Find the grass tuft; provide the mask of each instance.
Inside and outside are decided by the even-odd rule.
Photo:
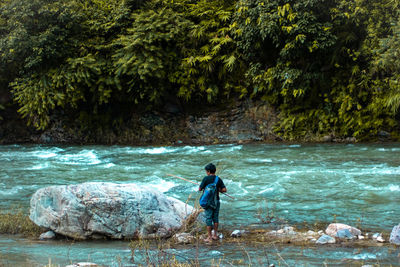
[[[40,234],[46,230],[42,228],[33,223],[29,218],[29,216],[24,213],[21,208],[13,211],[0,211],[0,234],[20,234],[25,237],[35,238],[39,237]]]

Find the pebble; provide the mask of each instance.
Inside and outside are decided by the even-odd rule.
[[[321,236],[316,242],[318,244],[332,244],[336,243],[336,240],[332,237],[328,235],[325,234]]]
[[[372,239],[377,240],[378,237],[382,235],[379,233],[375,233],[374,235],[373,233]]]
[[[307,235],[317,235],[318,233],[311,230],[309,230],[308,232],[307,230]]]
[[[71,265],[67,265],[66,267],[96,267],[100,266],[94,263],[88,262],[81,262],[79,263],[75,263]]]
[[[385,241],[382,236],[379,236],[376,240],[381,243],[384,243]]]
[[[352,235],[349,229],[342,229],[338,231],[337,230],[336,237],[343,239],[352,239],[356,237]]]
[[[56,236],[54,232],[52,231],[48,231],[46,232],[41,234],[39,237],[40,240],[48,240],[55,239]]]
[[[238,237],[241,237],[245,232],[244,230],[235,230],[231,233],[231,237],[236,237],[234,238]]]

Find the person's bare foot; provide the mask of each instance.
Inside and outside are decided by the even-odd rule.
[[[208,237],[209,238],[204,239],[204,242],[209,243],[211,243],[213,241],[212,238]]]
[[[219,240],[219,237],[217,236],[212,236],[212,240]]]

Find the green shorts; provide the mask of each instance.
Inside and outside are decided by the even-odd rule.
[[[219,216],[220,205],[220,201],[217,202],[217,206],[215,209],[209,208],[205,209],[205,221],[207,226],[213,226],[214,224],[219,222],[218,218]]]

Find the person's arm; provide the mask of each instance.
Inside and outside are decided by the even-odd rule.
[[[227,192],[227,190],[222,180],[223,179],[218,180],[220,181],[219,186],[219,192],[223,193]]]
[[[199,191],[202,191],[203,190],[205,186],[204,185],[205,181],[204,177],[199,187]]]

